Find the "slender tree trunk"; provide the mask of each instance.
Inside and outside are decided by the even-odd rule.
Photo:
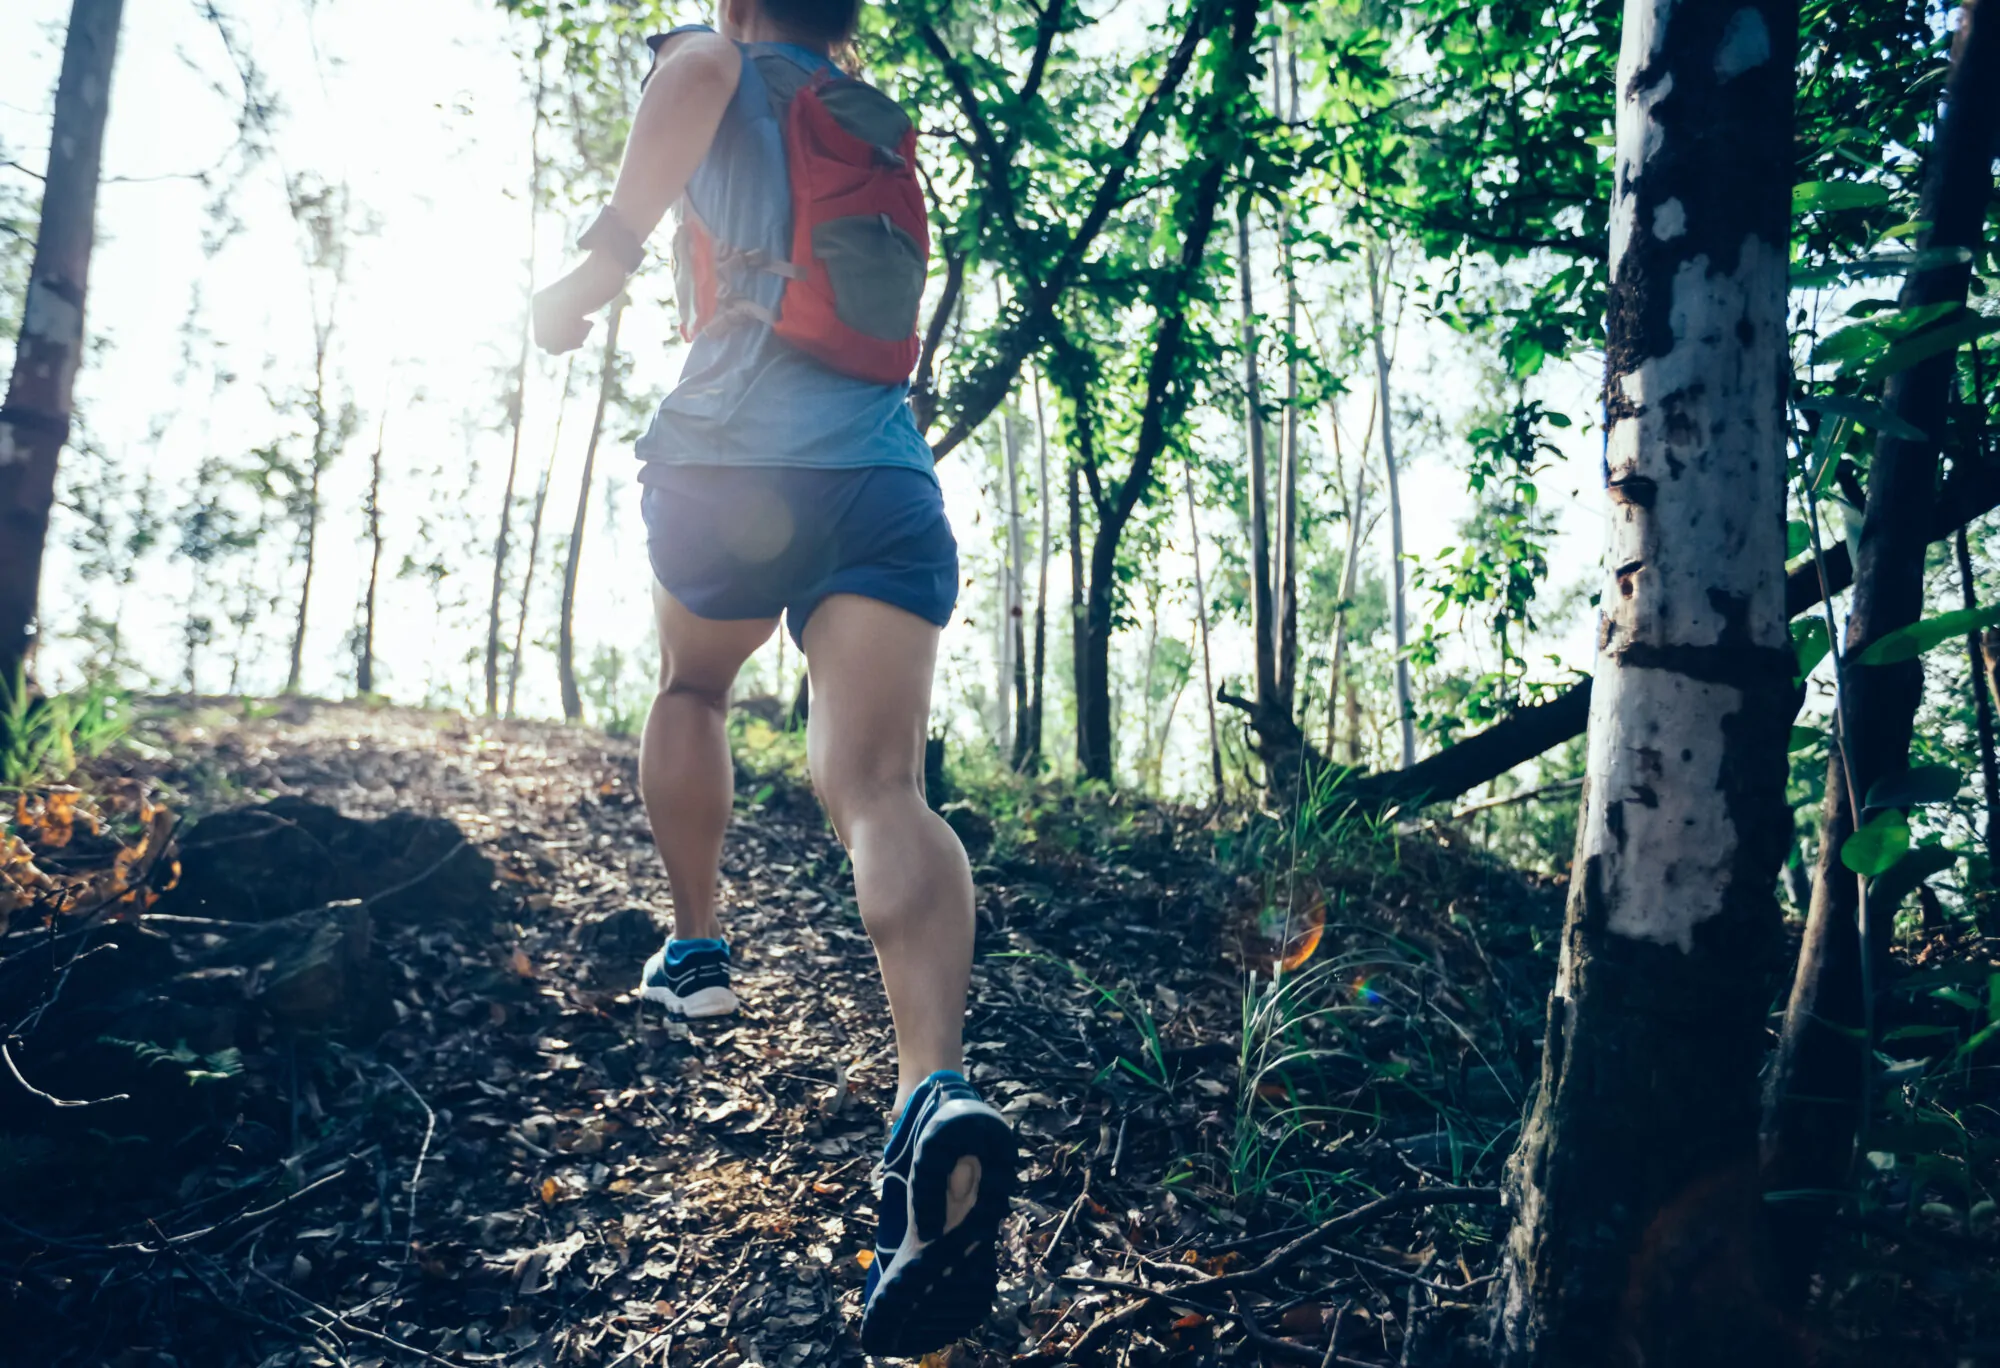
[[[367,526],[371,549],[369,574],[364,605],[364,619],[356,682],[358,692],[364,696],[375,693],[374,654],[377,601],[380,565],[383,551],[383,538],[380,500],[387,412],[386,395],[383,411],[378,418],[378,433],[370,464],[370,480],[366,511]]]
[[[1071,581],[1072,684],[1075,728],[1074,753],[1079,777],[1087,772],[1085,754],[1084,703],[1088,690],[1085,664],[1087,652],[1087,617],[1082,529],[1080,474],[1074,458],[1068,467],[1067,492]]]
[[[1400,767],[1406,769],[1416,764],[1413,703],[1407,649],[1408,643],[1403,524],[1398,471],[1394,448],[1389,355],[1385,344],[1386,300],[1394,258],[1393,245],[1379,259],[1372,244],[1367,255],[1380,426],[1391,533],[1391,612],[1395,652],[1395,691],[1400,733]]]
[[[1372,443],[1378,399],[1371,394],[1368,425],[1364,433],[1353,493],[1349,505],[1347,537],[1340,590],[1340,606],[1336,611],[1330,663],[1326,751],[1329,758],[1334,754],[1336,702],[1341,694],[1351,605],[1357,586],[1359,558],[1364,528],[1368,473],[1367,452]],[[1325,414],[1329,443],[1338,456],[1340,445],[1338,421],[1330,400]],[[1349,764],[1358,763],[1357,747],[1350,745]]]
[[[1024,597],[1025,554],[1019,494],[1019,424],[1011,404],[1002,410],[1003,463],[1006,483],[1007,541],[1002,620],[1003,670],[1000,681],[1002,753],[1008,756],[1010,764],[1018,768],[1019,727],[1028,709]]]
[[[1157,577],[1148,578],[1148,626],[1140,695],[1141,705],[1141,744],[1138,754],[1142,788],[1146,787],[1145,776],[1155,752],[1153,725],[1154,715],[1152,690],[1156,674],[1159,634]]]
[[[531,534],[518,607],[516,623],[509,663],[505,714],[510,718],[516,715],[518,689],[525,643],[525,629],[530,610],[532,591],[536,576],[546,507],[568,405],[571,396],[575,357],[573,352],[566,367],[548,459],[538,483],[531,523]]]
[[[1039,369],[1032,376],[1037,428],[1037,495],[1040,523],[1037,550],[1038,568],[1032,651],[1032,695],[1024,717],[1015,762],[1017,772],[1039,774],[1042,763],[1042,742],[1046,677],[1047,615],[1052,527],[1051,489],[1049,483],[1047,430],[1040,383]]]
[[[1967,653],[1986,816],[1984,843],[1990,866],[2000,873],[2000,793],[2000,760],[1996,760],[1993,701],[1989,686],[1987,659],[1981,632],[1975,629],[1967,636]],[[1963,606],[1969,613],[1978,607],[1968,536],[1962,527],[1955,536],[1954,549],[1961,581]]]
[[[495,543],[484,670],[486,716],[495,716],[499,706],[499,661],[502,633],[502,606],[510,545],[512,508],[523,434],[526,384],[532,351],[532,320],[530,316],[536,280],[535,255],[543,165],[539,139],[545,90],[541,58],[538,54],[533,116],[531,120],[531,169],[528,203],[529,222],[526,299],[509,412],[511,431],[510,457]],[[509,666],[509,714],[518,667]]]
[[[1508,1171],[1510,1230],[1496,1296],[1496,1363],[1505,1368],[1622,1364],[1667,1368],[1796,1361],[1762,1304],[1755,1276],[1757,1075],[1780,925],[1774,886],[1790,838],[1785,744],[1796,705],[1784,606],[1786,300],[1796,8],[1781,0],[1627,0],[1620,61],[1607,327],[1605,494],[1614,571],[1602,595],[1586,789],[1537,1096]]]
[[[0,688],[11,688],[24,677],[28,654],[35,640],[39,580],[60,455],[70,431],[75,378],[83,356],[85,296],[92,248],[101,150],[123,0],[74,0],[56,95],[40,217],[15,357],[4,406],[0,406]]]
[[[1774,1189],[1834,1194],[1847,1188],[1856,1138],[1869,1104],[1862,1087],[1872,1056],[1873,993],[1888,966],[1892,910],[1865,907],[1854,876],[1840,862],[1840,849],[1856,825],[1852,796],[1907,768],[1914,721],[1924,682],[1919,660],[1867,667],[1855,658],[1873,642],[1923,615],[1923,573],[1935,503],[1940,446],[1955,385],[1957,354],[1948,350],[1887,378],[1885,406],[1905,424],[1927,434],[1921,441],[1882,435],[1871,463],[1840,672],[1842,739],[1830,765],[1813,896],[1774,1066],[1768,1076],[1763,1140],[1766,1185]],[[1927,154],[1919,206],[1919,248],[1965,247],[1977,258],[1992,185],[1991,165],[2000,115],[2000,32],[1975,6],[1965,6],[1961,18],[1937,132]],[[1838,1197],[1812,1195],[1772,1205],[1785,1297],[1802,1300]],[[1903,308],[1966,301],[1969,263],[1910,274],[1900,295]]]
[[[1289,207],[1281,207],[1278,225],[1279,248],[1285,291],[1286,396],[1280,462],[1275,582],[1277,701],[1288,717],[1296,713],[1298,653],[1297,578],[1298,529],[1297,490],[1300,465],[1299,430],[1300,383],[1297,350],[1299,291],[1291,244],[1291,218]],[[1295,124],[1300,116],[1295,39],[1287,31],[1283,36],[1284,62],[1289,92],[1289,107],[1274,102],[1273,109]],[[1280,63],[1273,61],[1274,83]]]
[[[604,346],[599,389],[580,482],[563,583],[558,634],[558,665],[560,690],[565,719],[572,723],[582,719],[582,706],[575,666],[574,609],[590,496],[594,479],[594,464],[616,376],[619,331],[628,297],[622,293],[611,307]]]
[[[1249,519],[1251,612],[1255,654],[1255,700],[1261,713],[1276,709],[1279,695],[1271,570],[1270,521],[1265,440],[1262,418],[1250,241],[1250,205],[1247,195],[1239,202],[1237,218],[1237,250],[1249,470]]]
[[[317,332],[316,345],[314,408],[314,431],[305,525],[304,567],[284,693],[295,694],[301,689],[304,647],[306,641],[311,596],[316,567],[317,537],[321,511],[321,483],[324,469],[332,454],[326,449],[329,437],[325,400],[325,370],[331,333],[330,327]]]
[[[1195,586],[1197,622],[1202,662],[1203,688],[1206,710],[1211,773],[1216,803],[1219,809],[1225,795],[1224,773],[1219,740],[1219,725],[1216,708],[1216,690],[1212,670],[1208,605],[1201,555],[1201,544],[1192,476],[1192,458],[1185,458],[1183,468]]]
[[[1345,692],[1345,712],[1347,727],[1347,763],[1351,766],[1359,766],[1362,761],[1361,730],[1361,713],[1357,683],[1349,678]]]

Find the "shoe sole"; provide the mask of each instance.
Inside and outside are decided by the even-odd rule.
[[[729,1015],[738,1012],[740,1001],[729,987],[715,986],[700,989],[683,998],[665,987],[641,986],[640,993],[641,999],[663,1005],[669,1013],[689,1019],[709,1018]]]
[[[1018,1158],[1015,1137],[999,1115],[982,1103],[946,1103],[919,1144],[911,1167],[911,1234],[864,1312],[861,1333],[865,1353],[901,1357],[917,1357],[951,1344],[976,1328],[990,1312],[996,1288],[999,1228],[1013,1194]],[[943,1231],[950,1175],[960,1160],[969,1156],[981,1161],[981,1179],[971,1212],[949,1232]]]

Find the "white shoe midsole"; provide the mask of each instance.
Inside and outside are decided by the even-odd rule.
[[[684,997],[675,994],[667,987],[642,986],[640,993],[642,999],[663,1004],[671,1011],[690,1018],[700,1018],[727,1015],[739,1010],[739,1000],[730,988],[723,986],[712,986],[698,990]]]

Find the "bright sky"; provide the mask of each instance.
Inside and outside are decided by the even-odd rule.
[[[237,25],[285,103],[277,128],[282,169],[346,183],[381,231],[356,243],[334,362],[363,413],[361,431],[328,476],[305,677],[307,691],[337,692],[352,669],[342,648],[368,571],[362,512],[373,436],[386,404],[388,539],[377,653],[386,691],[409,701],[475,698],[482,634],[454,624],[482,624],[508,439],[495,425],[519,338],[529,128],[524,37],[489,0],[342,0],[338,3],[241,5]],[[107,140],[87,327],[102,346],[79,381],[78,408],[110,456],[153,479],[156,504],[179,508],[203,454],[242,454],[279,436],[265,390],[281,391],[309,376],[312,343],[299,243],[273,161],[257,169],[232,207],[245,226],[212,260],[203,253],[207,191],[184,175],[217,164],[232,142],[240,88],[220,42],[192,0],[126,6]],[[617,422],[601,446],[577,615],[583,657],[605,642],[644,656],[649,636],[648,573],[630,455],[631,422]],[[1421,559],[1450,543],[1470,503],[1457,467],[1472,373],[1449,333],[1412,324],[1402,344],[1397,383],[1421,388],[1443,414],[1453,440],[1406,452],[1407,547]],[[1571,458],[1542,480],[1544,503],[1562,518],[1549,594],[1587,577],[1603,549],[1594,411],[1595,357],[1539,378],[1540,396],[1580,421],[1564,436]],[[0,0],[0,145],[29,167],[41,166],[68,0]],[[972,578],[962,602],[974,618],[948,630],[944,694],[991,676],[991,549],[1001,524],[984,459],[953,455],[940,470]],[[178,684],[187,570],[160,557],[121,607],[125,632],[161,683]],[[446,590],[471,600],[441,627],[427,584],[391,573],[417,542],[420,516],[471,512],[476,546],[446,548],[470,567]],[[553,634],[555,577],[547,574],[547,543],[569,529],[590,416],[586,383],[561,429],[530,640]],[[669,306],[643,298],[624,324],[636,393],[657,400],[681,364]],[[281,599],[239,684],[249,693],[281,684],[295,592],[267,559],[253,586]],[[538,357],[527,397],[520,489],[530,494],[551,451],[560,369]],[[71,552],[56,547],[47,570],[44,599],[59,637],[89,597],[108,615],[110,596],[74,580]],[[1178,713],[1166,777],[1198,786],[1202,738],[1193,694]],[[523,674],[524,711],[558,712],[552,653],[531,649]],[[198,289],[209,338],[184,376],[180,329]],[[1217,637],[1217,666],[1241,678],[1250,650],[1241,630]],[[565,244],[546,215],[538,248],[544,279],[559,267]],[[220,644],[203,660],[200,687],[226,687],[229,652]],[[1161,577],[1189,582],[1182,524]],[[1587,667],[1588,631],[1579,624],[1562,642],[1567,659]],[[1190,604],[1163,608],[1163,635],[1188,635]],[[58,646],[45,657],[59,679],[76,671],[78,651]],[[1204,536],[1228,534],[1227,513],[1204,514]],[[595,343],[580,354],[579,379],[594,382]],[[214,367],[238,379],[211,398]],[[1386,524],[1372,554],[1386,562]],[[1066,566],[1051,577],[1066,596]]]

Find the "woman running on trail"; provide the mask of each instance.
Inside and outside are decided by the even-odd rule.
[[[1012,1131],[962,1076],[962,1033],[975,928],[969,863],[954,833],[924,802],[921,770],[938,638],[956,604],[958,558],[929,451],[906,404],[929,249],[910,118],[884,95],[838,71],[829,54],[853,36],[862,0],[719,0],[718,31],[695,25],[647,40],[654,53],[611,200],[579,242],[589,256],[534,299],[535,337],[550,352],[574,350],[644,258],[643,244],[672,207],[682,332],[692,343],[682,376],[638,444],[662,666],[640,753],[642,795],[672,890],[674,932],[643,969],[642,995],[690,1018],[736,1011],[716,890],[734,779],[724,726],[728,694],[739,669],[783,621],[807,658],[813,693],[807,743],[813,783],[850,858],[862,921],[875,946],[893,1017],[899,1068],[896,1117],[884,1152],[876,1256],[869,1266],[860,1338],[867,1352],[914,1356],[946,1345],[983,1321],[994,1294],[996,1237],[1016,1174]]]

